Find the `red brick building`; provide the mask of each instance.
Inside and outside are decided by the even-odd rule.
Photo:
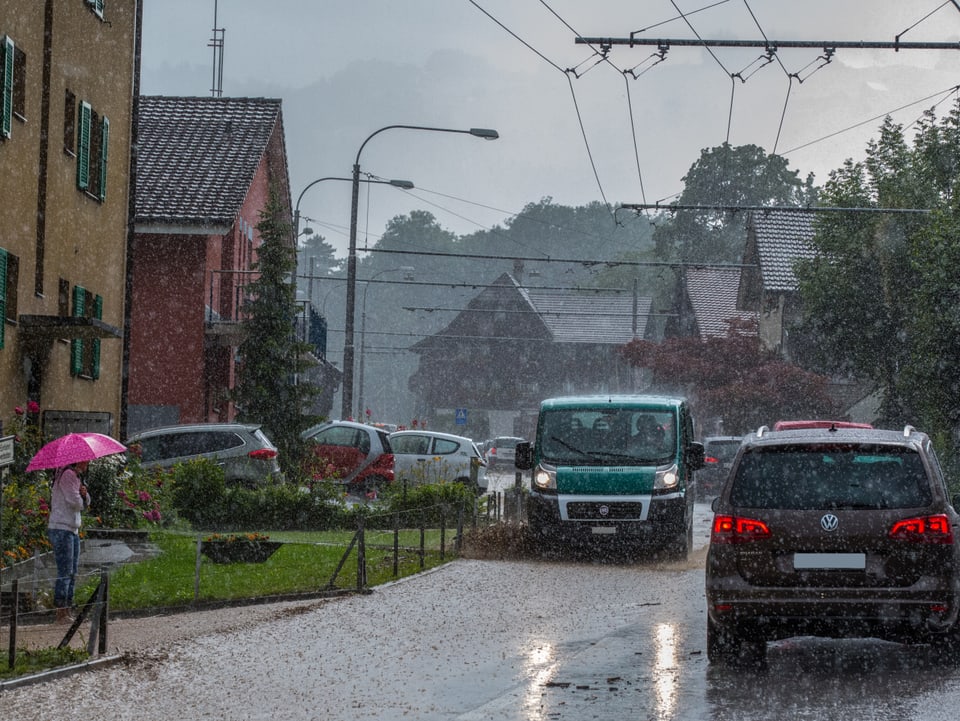
[[[261,240],[256,229],[272,188],[289,209],[290,189],[280,100],[252,98],[151,97],[140,98],[138,174],[136,193],[135,235],[130,258],[132,282],[127,401],[127,434],[162,424],[232,420],[236,413],[228,397],[235,384],[240,308]]]

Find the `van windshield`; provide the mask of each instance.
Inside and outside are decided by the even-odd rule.
[[[672,462],[676,458],[677,442],[677,422],[675,413],[670,410],[632,409],[601,408],[552,409],[544,411],[540,420],[538,441],[542,461],[552,465],[661,465]]]

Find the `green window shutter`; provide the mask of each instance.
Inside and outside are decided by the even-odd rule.
[[[108,141],[109,135],[109,121],[107,117],[103,117],[101,123],[100,163],[99,164],[99,185],[98,192],[101,202],[105,200],[106,196],[107,176]]]
[[[0,349],[4,348],[5,340],[5,330],[7,286],[7,262],[8,256],[6,250],[0,249]]]
[[[92,116],[92,106],[86,102],[80,102],[78,112],[77,166],[77,189],[86,190],[89,186],[89,172]]]
[[[105,0],[93,0],[92,4],[94,8],[95,14],[102,19],[103,17]]]
[[[83,366],[83,341],[79,338],[74,338],[71,342],[71,375],[78,376],[82,374]],[[86,291],[80,286],[74,286],[73,293],[73,317],[84,317],[85,311]]]
[[[98,337],[92,340],[92,378],[96,380],[100,378],[100,349],[101,341]],[[102,321],[103,301],[101,296],[97,295],[94,300],[94,310],[93,317]]]
[[[0,102],[0,136],[7,138],[11,137],[14,80],[13,76],[14,70],[14,58],[15,50],[14,41],[9,36],[5,36],[0,57],[2,64],[0,68],[0,79],[2,83]]]

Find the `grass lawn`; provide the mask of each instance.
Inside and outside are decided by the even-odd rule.
[[[269,540],[283,542],[282,546],[263,563],[237,563],[217,564],[201,554],[198,568],[196,536],[161,533],[151,534],[151,541],[159,547],[160,553],[156,558],[120,567],[110,574],[110,607],[114,610],[131,610],[183,606],[194,603],[314,592],[328,588],[353,536],[352,531],[338,532],[268,532]],[[436,566],[453,557],[452,532],[446,534],[444,560],[440,556],[440,532],[432,529],[425,533],[423,570],[420,559],[420,532],[416,529],[401,531],[399,535],[398,572],[394,577],[393,533],[389,531],[371,531],[365,535],[367,586],[374,586]],[[336,575],[333,588],[348,589],[357,587],[357,550],[355,546]],[[86,600],[93,592],[95,580],[78,589],[77,600]]]

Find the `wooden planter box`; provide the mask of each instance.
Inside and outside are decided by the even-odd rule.
[[[201,552],[215,563],[225,564],[230,563],[263,563],[281,546],[283,542],[269,541],[253,541],[242,539],[201,541]]]

